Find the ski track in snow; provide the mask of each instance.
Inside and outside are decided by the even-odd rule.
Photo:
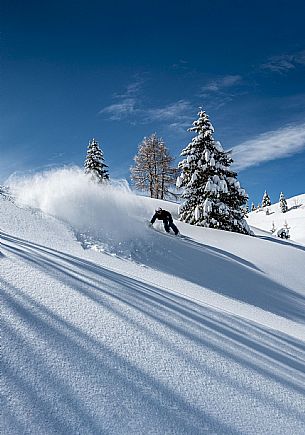
[[[13,434],[29,433],[34,434],[72,433],[89,434],[303,434],[305,430],[305,389],[304,248],[296,243],[279,241],[260,235],[252,237],[193,227],[176,222],[185,238],[169,237],[144,227],[138,239],[124,239],[123,245],[109,245],[110,239],[95,232],[79,241],[79,230],[39,211],[18,207],[0,196],[0,284],[3,301],[3,381],[1,389],[5,404],[2,422],[2,432]],[[152,211],[158,201],[140,199]],[[175,204],[165,206],[175,214]]]

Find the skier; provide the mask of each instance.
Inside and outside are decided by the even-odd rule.
[[[175,235],[179,235],[179,231],[178,229],[173,222],[172,214],[168,211],[164,210],[160,207],[155,210],[155,213],[150,222],[151,227],[154,223],[156,219],[164,221],[163,222],[165,231],[168,233],[170,232],[170,228],[174,231]]]

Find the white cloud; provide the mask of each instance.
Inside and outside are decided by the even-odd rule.
[[[258,137],[244,142],[236,146],[232,150],[232,157],[234,161],[234,168],[241,170],[269,161],[277,159],[291,156],[305,149],[305,123],[297,125],[289,125],[283,128],[273,131],[267,132],[258,136]]]
[[[126,98],[121,101],[108,106],[100,110],[99,114],[105,114],[109,115],[109,119],[114,120],[120,120],[134,114],[137,111],[136,106],[136,99],[134,98]]]
[[[103,114],[108,115],[110,120],[120,120],[128,117],[133,115],[140,110],[136,107],[140,104],[140,95],[141,87],[143,83],[143,79],[139,79],[127,85],[125,92],[119,94],[115,94],[114,98],[117,102],[105,107],[99,111],[99,114]]]
[[[138,97],[141,92],[141,89],[144,82],[144,80],[139,78],[132,82],[128,85],[127,86],[125,92],[124,92],[120,94],[114,94],[114,98],[119,99],[123,99],[134,98]]]
[[[291,70],[295,69],[300,65],[305,65],[305,50],[303,50],[298,52],[290,54],[284,54],[276,56],[272,56],[266,63],[261,66],[263,68],[275,72],[281,73],[285,73]]]
[[[176,102],[165,106],[160,108],[151,108],[146,111],[147,116],[147,120],[152,121],[175,121],[175,122],[179,121],[181,122],[190,120],[190,112],[192,108],[191,103],[185,100],[180,100]]]
[[[202,87],[202,91],[209,92],[218,92],[225,88],[231,87],[235,85],[241,81],[242,77],[239,75],[228,75],[216,79],[211,81],[206,85]]]
[[[136,83],[128,86],[126,92],[119,95],[115,95],[115,98],[121,100],[100,110],[99,114],[105,114],[111,120],[120,120],[135,117],[137,118],[132,120],[143,124],[155,122],[168,122],[170,128],[174,128],[174,126],[180,127],[190,126],[192,119],[192,113],[194,109],[190,102],[185,100],[180,100],[162,107],[148,108],[143,108],[143,103],[141,106],[141,99],[137,97],[140,85]]]
[[[143,79],[137,78],[136,80],[128,85],[122,93],[117,93],[113,95],[114,102],[100,110],[99,114],[104,115],[108,120],[117,121],[124,119],[130,122],[144,124],[155,123],[166,123],[169,129],[181,132],[181,131],[185,132],[192,122],[194,113],[194,107],[190,101],[182,99],[161,107],[145,107],[143,102],[144,98],[142,92]]]

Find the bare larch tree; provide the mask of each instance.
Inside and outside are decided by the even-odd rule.
[[[135,187],[139,190],[149,192],[151,198],[155,198],[164,199],[173,194],[169,190],[171,186],[175,185],[175,181],[177,173],[177,169],[170,166],[174,159],[170,154],[162,139],[157,137],[156,132],[150,136],[143,139],[138,148],[138,153],[134,158],[135,164],[131,169],[131,177]]]

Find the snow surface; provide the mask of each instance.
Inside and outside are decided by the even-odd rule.
[[[263,230],[270,233],[274,222],[275,232],[287,224],[289,228],[290,239],[292,240],[305,245],[305,194],[303,194],[287,199],[288,210],[285,214],[281,212],[279,202],[270,206],[262,208],[250,213],[247,221],[249,225]],[[269,214],[266,216],[266,209],[269,208]]]
[[[10,434],[261,434],[305,434],[305,296],[304,281],[305,247],[299,244],[274,238],[258,231],[255,237],[196,227],[176,222],[182,234],[181,238],[164,234],[158,223],[152,231],[145,223],[160,204],[177,216],[177,205],[134,195],[123,182],[103,190],[92,184],[78,170],[68,169],[14,181],[10,186],[17,198],[16,203],[0,195],[0,282],[3,301],[3,373],[1,390],[3,398],[2,432]]]

